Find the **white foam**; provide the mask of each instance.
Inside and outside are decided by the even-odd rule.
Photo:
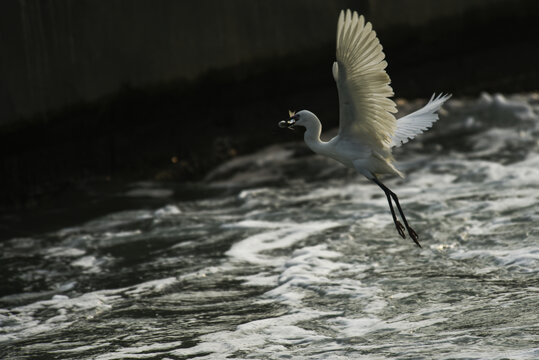
[[[446,321],[446,318],[434,318],[417,321],[400,320],[398,316],[394,321],[386,321],[376,317],[354,318],[348,318],[340,317],[329,321],[335,326],[332,328],[348,338],[360,337],[373,332],[381,330],[402,331],[411,332],[420,328],[430,326],[434,324]]]
[[[161,291],[178,281],[177,277],[168,277],[168,278],[153,280],[138,284],[132,287],[126,288],[125,293],[131,295],[138,295],[138,294],[151,292],[152,293]]]
[[[111,344],[108,342],[101,342],[90,345],[77,346],[67,349],[53,350],[50,352],[55,353],[81,353],[109,346]]]
[[[260,272],[254,275],[244,276],[237,277],[238,279],[243,280],[243,285],[248,286],[274,286],[278,283],[279,275],[266,272]]]
[[[103,266],[112,260],[107,256],[105,256],[98,258],[92,255],[88,255],[80,258],[71,262],[71,266],[82,268],[85,273],[98,273],[102,271],[102,266]]]
[[[129,287],[91,292],[80,296],[71,298],[61,295],[55,295],[49,300],[42,300],[26,305],[12,308],[8,310],[0,309],[0,323],[5,324],[0,330],[0,342],[17,339],[21,339],[54,330],[58,330],[67,327],[81,317],[89,319],[111,310],[113,306],[127,296],[137,297],[161,291],[178,281],[176,277],[152,280]],[[43,311],[48,309],[56,312]],[[45,312],[47,317],[43,318]]]
[[[97,263],[97,259],[93,256],[86,256],[72,262],[71,265],[73,266],[86,268],[90,268],[95,267]]]
[[[85,254],[87,252],[85,251],[77,248],[61,247],[52,247],[47,249],[46,249],[44,253],[45,258],[52,257],[78,257]]]
[[[154,358],[158,356],[166,355],[169,351],[182,345],[182,341],[171,341],[173,342],[161,343],[154,343],[146,345],[124,347],[116,350],[114,352],[105,354],[99,355],[94,358],[96,360],[110,360],[132,358],[139,359],[150,358]]]
[[[283,270],[278,278],[278,286],[266,293],[264,297],[270,297],[275,299],[284,304],[297,307],[301,305],[305,290],[320,291],[322,284],[331,284],[332,282],[327,276],[334,271],[343,267],[348,267],[348,265],[336,262],[331,260],[343,255],[337,252],[327,250],[326,245],[317,245],[319,246],[306,247],[296,250],[288,261],[285,262]]]
[[[158,217],[164,217],[177,215],[182,213],[182,211],[175,205],[168,205],[164,207],[159,209],[157,209],[154,213],[154,215]]]
[[[40,241],[38,240],[33,238],[27,237],[16,237],[18,238],[13,238],[5,242],[12,248],[17,249],[30,249],[36,246],[36,244]],[[0,246],[5,246],[4,244],[0,244]]]
[[[141,234],[142,233],[141,231],[137,229],[137,230],[126,231],[112,232],[105,232],[101,235],[105,238],[116,238],[129,237]]]
[[[310,311],[300,311],[277,317],[252,321],[240,325],[233,331],[222,331],[201,336],[200,343],[190,348],[178,349],[170,353],[176,356],[191,356],[198,355],[197,358],[204,359],[221,359],[230,358],[230,355],[238,351],[247,351],[252,354],[256,351],[256,357],[274,356],[280,353],[286,353],[289,346],[300,344],[307,344],[318,341],[328,339],[328,337],[296,325],[304,321],[311,320],[331,314],[310,309]]]
[[[117,228],[121,226],[130,225],[139,220],[150,219],[154,218],[153,212],[146,210],[131,210],[113,213],[86,223],[80,227],[78,231],[83,231],[87,233],[102,233],[107,232],[114,233]]]
[[[305,239],[312,235],[340,225],[341,224],[334,222],[327,221],[323,222],[310,222],[294,224],[286,224],[280,223],[278,228],[274,230],[262,232],[251,236],[234,244],[229,251],[225,254],[237,261],[242,261],[249,262],[260,265],[275,266],[281,265],[287,260],[282,258],[278,259],[273,256],[263,254],[263,252],[283,248],[288,248],[296,243]],[[253,222],[244,222],[229,226],[243,226],[252,227]],[[261,223],[264,228],[273,227],[272,223],[268,222]]]
[[[42,333],[67,327],[74,322],[77,316],[75,314],[83,310],[87,317],[92,317],[104,311],[110,310],[111,306],[110,303],[120,298],[119,296],[106,294],[104,291],[99,292],[87,293],[75,298],[59,297],[54,297],[49,300],[45,300],[22,306],[11,309],[7,315],[0,316],[3,317],[2,321],[11,325],[3,327],[6,333],[0,336],[0,342],[15,339],[20,339],[36,335]],[[49,309],[56,310],[56,315],[50,316],[45,319],[37,319],[33,316],[45,309]]]
[[[515,249],[498,249],[467,250],[459,249],[450,255],[451,258],[460,260],[474,258],[478,257],[487,259],[490,258],[494,258],[495,262],[504,266],[516,265],[521,267],[523,271],[537,272],[539,271],[537,266],[539,263],[539,247],[534,246],[530,247],[527,247]]]
[[[531,106],[526,101],[514,100],[508,100],[503,95],[498,93],[492,96],[484,91],[480,96],[478,103],[477,109],[487,109],[491,111],[489,112],[505,120],[507,117],[511,118],[515,118],[519,120],[526,120],[535,119],[536,116]]]
[[[259,220],[252,220],[248,219],[244,220],[234,223],[224,224],[223,227],[226,228],[254,228],[277,229],[285,227],[292,227],[297,223],[289,222],[275,222]]]
[[[464,346],[456,350],[452,349],[452,355],[440,357],[441,360],[448,359],[446,360],[463,359],[461,360],[476,359],[502,360],[511,359],[530,359],[530,360],[539,358],[539,351],[536,349],[508,349],[507,347],[493,348],[481,350],[482,349],[466,349]]]

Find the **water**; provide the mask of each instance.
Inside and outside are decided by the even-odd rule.
[[[378,188],[338,164],[310,153],[301,142],[270,147],[250,156],[237,158],[210,174],[206,183],[189,185],[202,195],[186,201],[173,194],[178,188],[155,183],[134,183],[116,195],[120,198],[159,199],[161,205],[105,214],[87,222],[28,238],[15,238],[1,243],[2,295],[0,299],[0,357],[9,359],[42,358],[73,359],[351,359],[539,359],[539,270],[539,95],[531,94],[505,97],[484,95],[480,99],[451,101],[436,128],[395,152],[407,179],[388,179],[385,183],[399,195],[408,219],[420,236],[423,249],[417,248],[410,239],[402,240],[394,229],[384,194]]]

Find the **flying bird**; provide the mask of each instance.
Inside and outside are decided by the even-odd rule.
[[[392,175],[405,176],[393,165],[392,148],[400,146],[431,127],[438,118],[437,112],[452,95],[433,94],[428,103],[422,108],[397,120],[392,113],[397,113],[396,104],[389,97],[394,95],[386,69],[387,63],[379,40],[370,22],[365,22],[364,16],[348,10],[340,13],[337,26],[336,59],[332,68],[333,76],[338,88],[339,104],[339,130],[337,136],[326,142],[320,140],[322,126],[316,115],[309,111],[289,112],[289,118],[278,124],[283,128],[305,127],[304,140],[308,147],[316,153],[330,157],[348,167],[352,168],[379,186],[385,193],[396,229],[402,238],[406,238],[405,229],[415,244],[421,247],[417,234],[408,223],[396,194],[381,182],[380,175]],[[394,201],[404,225],[397,218],[393,203]]]

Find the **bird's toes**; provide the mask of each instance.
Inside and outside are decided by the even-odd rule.
[[[400,236],[404,239],[406,238],[405,232],[405,228],[398,220],[395,222],[396,228]]]
[[[410,227],[408,227],[407,230],[410,236],[415,243],[420,247],[421,247],[420,243],[418,241],[418,234]]]

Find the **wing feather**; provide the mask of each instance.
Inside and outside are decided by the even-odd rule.
[[[440,94],[436,97],[434,93],[428,103],[420,109],[397,120],[397,126],[394,134],[392,138],[391,146],[400,146],[405,143],[414,138],[428,129],[438,120],[438,116],[437,112],[441,107],[451,96],[450,94]]]
[[[396,112],[396,105],[389,97],[393,96],[393,89],[389,86],[390,79],[385,70],[387,63],[380,43],[370,22],[365,22],[364,16],[358,16],[357,12],[348,10],[340,13],[337,28],[337,42],[336,61],[333,66],[333,74],[338,87],[340,107],[340,122],[339,137],[368,144],[375,149],[389,149],[396,127],[396,121],[392,113]]]

